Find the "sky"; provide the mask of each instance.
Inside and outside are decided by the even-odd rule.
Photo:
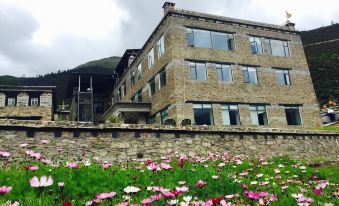
[[[163,16],[162,6],[165,0],[0,0],[0,75],[24,76],[29,77],[70,69],[89,61],[114,56],[121,56],[126,49],[141,48],[151,33]],[[176,8],[196,11],[236,18],[281,25],[286,20],[285,10],[292,14],[291,21],[295,23],[298,30],[307,30],[329,25],[333,22],[339,24],[339,0],[212,0],[171,0],[176,4]]]

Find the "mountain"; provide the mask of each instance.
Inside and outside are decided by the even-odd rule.
[[[4,76],[0,76],[0,85],[11,85],[44,86],[56,86],[57,88],[55,92],[56,94],[56,98],[57,104],[62,104],[63,100],[65,100],[67,85],[67,83],[70,77],[71,73],[76,72],[88,73],[105,74],[112,74],[120,60],[120,57],[113,56],[113,57],[106,58],[89,62],[81,65],[73,69],[61,71],[44,75],[40,75],[36,77],[28,77],[28,78],[8,76],[8,75]],[[66,101],[67,104],[67,98]]]
[[[333,100],[339,103],[339,24],[334,24],[329,26],[323,27],[317,29],[306,31],[301,32],[301,37],[304,47],[306,57],[315,89],[318,100],[321,105],[329,100]]]

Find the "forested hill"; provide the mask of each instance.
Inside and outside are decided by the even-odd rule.
[[[319,28],[314,30],[306,31],[301,32],[301,36],[304,47],[305,53],[311,74],[316,93],[318,99],[320,104],[325,102],[330,99],[339,102],[339,24],[332,24],[334,25]]]
[[[65,71],[59,71],[55,73],[52,73],[44,75],[40,75],[36,77],[23,78],[21,77],[19,78],[11,76],[0,76],[0,85],[23,85],[34,86],[32,85],[39,86],[57,86],[56,93],[56,99],[58,104],[61,104],[65,98],[67,86],[68,81],[72,72],[94,73],[99,74],[112,74],[117,65],[120,60],[120,57],[115,57],[111,57],[89,62],[79,66],[73,69]]]

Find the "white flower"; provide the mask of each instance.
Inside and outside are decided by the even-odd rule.
[[[257,181],[251,181],[251,184],[254,185],[258,183]]]
[[[189,203],[191,201],[192,197],[193,196],[185,196],[187,197],[183,197],[183,200],[187,203]]]
[[[256,177],[262,177],[264,175],[262,174],[257,174]]]
[[[221,163],[217,166],[220,167],[224,167],[225,165],[225,163]]]
[[[90,161],[86,161],[85,160],[84,165],[88,167],[89,166],[91,165]]]
[[[140,191],[141,189],[137,187],[131,186],[127,186],[129,187],[124,188],[124,192],[129,193],[135,193]]]
[[[178,200],[169,200],[166,202],[170,205],[176,205],[178,202]]]

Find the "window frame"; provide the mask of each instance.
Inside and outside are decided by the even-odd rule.
[[[259,84],[258,73],[258,67],[255,66],[251,66],[243,65],[242,68],[244,83],[251,84]],[[251,82],[250,73],[249,74],[249,69],[251,69],[254,68],[255,70],[255,75],[256,73],[255,78],[257,79],[255,79],[256,81],[255,82]],[[247,76],[248,81],[247,82],[245,76]],[[246,74],[248,75],[245,75]]]
[[[130,73],[130,78],[131,88],[136,84],[135,77],[135,70],[133,69]]]
[[[191,76],[191,80],[205,81],[209,80],[208,79],[207,67],[206,62],[198,62],[190,61],[189,64],[190,72]],[[198,71],[197,64],[203,64],[204,66],[205,76],[204,74],[205,79],[198,79]],[[194,77],[193,79],[192,68],[194,71]]]
[[[39,97],[31,97],[30,100],[30,106],[35,107],[39,107],[40,106],[39,103]],[[38,103],[35,105],[33,105],[33,101],[34,102]]]
[[[276,75],[278,84],[284,86],[289,86],[293,85],[291,83],[290,73],[290,69],[280,68],[274,68],[276,71]],[[280,81],[279,83],[278,71],[282,72],[283,78],[284,78],[284,82],[283,85]]]
[[[160,116],[161,124],[163,125],[168,118],[169,120],[168,116],[169,118],[169,112],[168,114],[169,110],[169,107],[168,106],[166,107],[160,111]],[[166,117],[164,120],[164,115]]]
[[[17,106],[17,97],[12,96],[8,96],[10,97],[7,97],[6,104],[6,106],[13,107]],[[11,102],[14,102],[14,104],[9,104],[11,98],[11,100],[15,100]]]
[[[256,104],[254,105],[248,105],[250,106],[249,108],[250,112],[250,116],[252,124],[252,125],[259,126],[267,126],[269,125],[269,121],[267,109],[266,105]],[[259,112],[261,112],[264,111],[266,119],[266,122],[264,118],[264,124],[260,124],[259,117]],[[256,116],[258,124],[255,124],[253,121],[252,116],[252,112],[255,112],[256,114]],[[264,107],[264,109],[259,109],[259,107]],[[255,108],[255,110],[254,110],[251,108]]]
[[[153,48],[149,51],[148,56],[148,67],[149,69],[153,66],[155,62],[153,61],[155,60],[154,55],[154,47],[151,47]]]
[[[157,49],[158,50],[157,53],[158,51],[157,55],[159,60],[164,54],[165,52],[165,43],[164,34],[162,34],[162,35],[159,39],[157,43]]]
[[[166,86],[167,82],[167,74],[166,69],[161,70],[158,74],[159,76],[159,89],[160,89]],[[164,74],[164,79],[162,79],[162,77]],[[165,81],[162,81],[163,80]]]
[[[156,94],[156,88],[155,77],[154,77],[150,79],[148,83],[149,85],[149,96],[152,97]],[[150,85],[154,85],[153,93],[152,90],[152,86]]]
[[[269,49],[269,53],[271,56],[284,57],[290,58],[291,56],[291,52],[289,46],[289,42],[288,40],[284,40],[271,38],[266,38],[268,39]],[[282,48],[284,52],[284,56],[278,55],[274,55],[273,52],[272,45],[272,41],[280,41],[282,44]]]
[[[221,104],[220,107],[221,111],[222,123],[223,126],[239,126],[241,125],[241,121],[240,114],[239,105],[237,104]],[[237,113],[237,118],[236,120],[237,124],[233,124],[231,123],[230,114],[231,111],[236,111]],[[229,124],[225,124],[223,116],[223,111],[227,111],[229,116]],[[235,109],[231,108],[233,107],[238,107]]]
[[[300,110],[300,106],[284,105],[283,104],[286,120],[286,122],[288,126],[302,126],[303,124],[303,123]],[[299,122],[296,120],[293,121],[300,123],[298,124],[290,124],[288,119],[287,110],[287,109],[292,110],[296,110],[297,113],[299,117]]]
[[[249,35],[250,45],[250,49],[252,54],[259,55],[257,54],[262,54],[264,53],[263,44],[262,38],[258,36],[255,36]],[[253,52],[252,45],[253,47],[253,43],[255,43],[255,46],[257,50],[255,51],[257,52]],[[258,44],[257,40],[261,41],[260,42],[260,49],[261,47],[260,51],[258,48]],[[253,42],[252,40],[253,37]]]
[[[186,28],[187,36],[188,47],[203,48],[219,50],[224,51],[234,51],[235,49],[234,33],[230,32],[221,31],[204,29],[198,28],[192,28],[188,27]],[[209,46],[195,46],[197,45],[196,40],[197,42],[197,38],[195,36],[195,31],[198,32],[208,32],[209,39],[205,41],[209,42]],[[212,34],[219,34],[225,35],[225,48],[215,47],[215,43],[213,43],[215,38],[212,38]]]
[[[233,82],[233,77],[232,64],[218,63],[215,64],[215,65],[217,73],[217,77],[218,81],[229,82]],[[229,68],[230,80],[225,80],[224,77],[223,66],[229,66]],[[221,73],[221,80],[218,72],[218,71],[219,69]],[[217,67],[220,66],[220,68]]]
[[[137,67],[137,76],[138,82],[142,77],[142,62],[140,62]]]
[[[210,125],[206,124],[206,125],[210,126],[214,126],[215,125],[214,118],[213,109],[213,105],[208,103],[193,103],[193,112],[194,122],[197,126],[198,124],[196,122],[196,114],[195,110],[198,109],[203,109],[201,110],[208,109],[210,110],[210,123],[211,123]],[[203,125],[204,125],[204,124],[200,124]]]

